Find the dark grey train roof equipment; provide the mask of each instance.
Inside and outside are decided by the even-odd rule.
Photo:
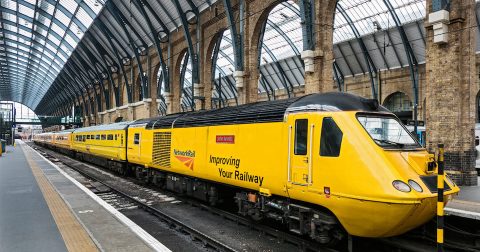
[[[245,124],[253,123],[276,122],[282,122],[286,113],[290,113],[302,111],[353,111],[376,112],[389,112],[387,109],[379,105],[377,101],[346,93],[334,92],[321,94],[313,94],[289,99],[254,103],[233,107],[228,107],[214,110],[174,114],[169,115],[151,120],[146,126],[147,129],[177,128],[222,125]]]
[[[125,130],[132,122],[130,121],[128,122],[122,122],[110,124],[100,125],[93,126],[89,127],[79,128],[74,131],[74,133],[92,132],[95,131],[114,130]]]

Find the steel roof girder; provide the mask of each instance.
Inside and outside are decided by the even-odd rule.
[[[19,27],[17,28],[33,34],[38,37],[43,38],[41,39],[47,40],[47,38],[43,35],[37,31],[35,30],[30,29],[22,25],[20,25],[11,21],[0,17],[0,22],[14,26]],[[49,34],[53,35],[56,38],[61,41],[63,37],[58,34],[54,31],[52,30]],[[34,24],[38,26],[42,27],[42,29],[46,30],[49,28],[44,25],[35,20],[34,19]],[[66,46],[72,51],[74,48],[68,43],[66,43]],[[35,39],[30,39],[30,41],[34,41],[38,43]],[[14,33],[17,34],[19,33]]]
[[[418,90],[418,62],[415,56],[415,54],[412,48],[405,31],[399,18],[395,10],[391,4],[389,0],[382,0],[388,9],[392,16],[401,36],[402,42],[403,43],[409,66],[410,73],[410,77],[412,82],[412,86],[414,97],[414,131],[417,132],[418,122]],[[478,23],[478,17],[477,20]]]
[[[103,79],[97,71],[97,69],[96,68],[88,67],[85,69],[90,69],[93,73],[95,75],[96,79],[99,83],[100,88],[100,92],[104,94],[105,102],[107,109],[111,108],[110,107],[108,92],[106,90],[103,83]],[[93,58],[88,57],[88,54],[86,60],[83,55],[80,55],[80,57],[78,59],[82,65],[88,65],[86,66],[93,65],[94,65],[95,62]],[[101,111],[101,101],[99,105],[98,105],[100,110],[98,111]],[[90,61],[90,64],[85,64],[89,62],[86,61]],[[78,54],[81,54],[79,50]]]
[[[153,39],[159,59],[160,63],[160,66],[162,70],[162,76],[164,85],[170,85],[169,78],[169,69],[167,65],[165,63],[163,56],[163,52],[160,43],[159,39],[151,22],[151,21],[143,7],[142,3],[137,2],[142,0],[139,0],[134,2],[137,7],[140,11],[140,12],[144,17],[145,21],[147,22],[147,26],[152,34],[153,35]],[[158,93],[158,88],[157,90],[157,95]],[[161,87],[160,90],[161,92]]]
[[[163,32],[168,36],[170,33],[168,28],[163,21],[157,14],[152,7],[148,1],[144,0],[137,0],[142,4],[143,4],[152,15],[155,19],[162,27]]]
[[[148,33],[141,24],[137,18],[137,16],[133,13],[133,9],[137,9],[138,11],[138,7],[135,4],[135,0],[134,3],[134,7],[127,7],[123,1],[119,1],[119,5],[125,8],[130,16],[129,20],[125,17],[122,11],[115,5],[115,8],[125,24],[127,24],[130,28],[135,34],[139,40],[141,40],[142,44],[145,48],[149,48],[147,43],[144,39],[144,37],[139,34],[134,26],[136,23],[142,33],[148,35]],[[130,3],[132,2],[131,0]]]
[[[337,81],[337,85],[340,93],[346,91],[344,85],[344,76],[335,60],[333,63],[333,67],[335,79],[336,83]]]
[[[30,41],[30,38],[24,35],[8,30],[3,30],[3,32],[11,35],[14,36],[24,39],[26,41]],[[58,47],[53,42],[47,39],[46,42],[47,43],[54,47]],[[64,58],[68,58],[68,56],[63,50],[59,49],[59,53],[60,52],[66,57]],[[55,53],[51,51],[51,50],[46,47],[42,47],[49,51],[52,55],[55,55]],[[10,43],[11,39],[7,38],[4,38],[9,40]],[[60,59],[62,62],[64,61]],[[20,43],[19,41],[18,45]],[[38,44],[37,42],[36,44]]]
[[[127,57],[131,57],[131,54],[127,51],[128,45],[128,41],[124,41],[123,37],[119,36],[121,37],[121,41],[113,34],[107,26],[102,20],[101,18],[97,23],[98,24],[98,28],[102,34],[104,34],[107,39],[107,40],[111,41],[111,47],[116,49],[120,48],[122,51],[126,56]],[[122,56],[120,57],[123,58],[122,54],[118,54]],[[116,33],[119,34],[118,30]],[[116,44],[117,46],[114,45]]]
[[[216,79],[215,72],[216,69],[220,71],[225,77],[225,74],[221,68],[217,66],[218,54],[220,53],[224,53],[220,50],[222,39],[223,41],[223,35],[225,31],[222,31],[222,32],[218,34],[217,40],[214,46],[214,47],[212,55],[211,76],[211,81],[214,85],[216,88],[217,93],[219,93],[220,100],[221,98],[222,100],[221,96],[224,92],[221,88],[221,73],[219,77],[219,82],[218,86],[215,80]],[[224,57],[233,65],[234,65],[232,60],[229,56],[225,54]],[[235,99],[237,105],[238,105],[238,101],[237,92],[232,92]],[[228,98],[226,94],[223,95],[227,98]],[[235,90],[236,91],[236,87]]]
[[[377,71],[378,71],[373,61],[370,56],[363,40],[355,25],[348,14],[346,12],[342,6],[337,2],[337,9],[341,14],[347,22],[355,35],[356,39],[360,46],[364,56],[365,62],[368,68],[370,77],[371,85],[372,96],[374,99],[378,99],[378,95],[377,94],[375,81],[376,79]],[[359,66],[361,66],[360,62],[359,61]],[[356,58],[356,54],[354,53],[354,54]],[[354,52],[353,49],[352,47],[352,51]],[[349,44],[351,46],[350,41]]]
[[[124,68],[124,63],[123,65],[122,60],[119,53],[112,40],[111,34],[109,32],[105,25],[101,21],[99,24],[100,28],[105,35],[108,41],[110,46],[114,52],[117,63],[124,79],[127,92],[127,99],[128,103],[132,103],[133,101],[132,92],[130,86],[128,82],[128,78],[126,72]],[[121,90],[121,88],[119,85],[119,89]]]
[[[112,14],[118,23],[124,30],[128,38],[129,37],[130,37],[129,42],[134,43],[134,41],[131,37],[130,33],[126,30],[125,26],[128,26],[133,33],[138,39],[141,43],[143,47],[147,49],[149,47],[148,46],[141,36],[140,36],[136,30],[128,20],[118,8],[110,2],[108,2],[106,6],[107,8]],[[133,48],[133,45],[137,45],[135,44],[131,44]]]
[[[314,32],[314,17],[315,19],[314,11],[314,7],[313,9],[314,4],[313,0],[300,0],[299,2],[301,23],[302,28],[303,44],[303,50],[305,51],[310,50],[314,50],[315,46]]]
[[[26,54],[28,53],[28,52],[24,50],[19,48],[15,48],[9,45],[4,45],[6,49],[7,48],[14,49]],[[36,55],[29,55],[33,58],[43,62],[43,63],[47,64],[47,60],[46,62],[43,58],[41,58]],[[27,60],[27,65],[30,61],[29,58],[25,56],[21,55],[19,55],[18,53],[15,55],[23,59]],[[42,70],[45,70],[41,73],[47,74],[48,72],[44,65],[42,65]],[[59,68],[61,68],[61,66],[56,63],[57,62],[51,61]],[[37,68],[41,68],[38,66],[34,67]]]
[[[432,0],[432,10],[433,12],[443,10],[450,10],[450,0]]]
[[[223,0],[223,4],[227,18],[231,35],[233,42],[232,44],[234,53],[234,67],[236,71],[243,71],[244,67],[243,36],[244,38],[243,29],[243,22],[241,17],[239,24],[240,28],[240,31],[237,31],[237,24],[235,21],[232,5],[230,0]],[[239,8],[240,15],[243,15],[243,7]],[[241,6],[243,6],[243,0],[239,0]]]
[[[97,49],[100,50],[101,58],[106,66],[106,70],[108,77],[111,89],[114,93],[115,102],[116,106],[120,106],[119,104],[120,100],[119,95],[119,90],[120,86],[119,84],[117,88],[113,79],[113,73],[111,67],[109,67],[106,59],[105,56],[107,53],[103,47],[101,46]],[[98,42],[95,37],[91,36],[93,37],[88,37],[98,44]],[[112,63],[116,65],[116,63],[114,62]]]
[[[16,12],[4,7],[0,6],[0,10],[1,12],[5,12],[10,14],[15,15],[22,18],[23,19],[40,26],[43,25],[43,28],[46,27],[46,26],[38,22],[35,22],[34,19],[24,14]],[[72,36],[72,37],[78,44],[79,40],[78,37],[67,27],[61,22],[55,18],[51,19],[49,18],[50,20]],[[40,8],[39,13],[47,13],[45,12],[41,9]],[[48,12],[47,15],[51,16]],[[48,28],[44,29],[47,30],[48,30]]]
[[[192,94],[193,92],[194,84],[198,84],[199,82],[199,74],[198,57],[197,52],[194,47],[193,44],[189,29],[189,24],[186,17],[185,13],[182,9],[181,5],[178,0],[171,0],[174,4],[181,21],[183,30],[184,36],[187,42],[188,48],[189,56],[193,58],[191,60],[192,76]],[[191,102],[192,107],[190,109],[195,110],[194,104],[195,106],[195,103],[193,99]],[[199,27],[197,24],[197,41],[199,38],[198,39],[199,32]],[[199,18],[197,15],[197,19]],[[192,99],[194,98],[192,95]],[[199,42],[198,45],[199,47]]]
[[[296,55],[300,55],[300,53],[297,48],[292,41],[288,35],[283,32],[284,31],[273,22],[271,20],[267,20],[268,25],[270,25],[281,37],[285,39]],[[313,49],[309,49],[307,50],[311,50]],[[305,48],[304,50],[306,50]]]
[[[140,58],[140,55],[132,38],[125,25],[129,25],[122,20],[121,13],[120,14],[118,10],[116,12],[115,10],[116,8],[110,6],[112,5],[107,5],[112,12],[112,13],[114,17],[121,26],[127,36],[127,37],[135,55],[135,58],[137,62],[137,67],[139,68],[139,72],[141,83],[141,84],[142,97],[146,98],[148,94],[147,90],[148,86],[148,80],[145,78],[143,69]],[[147,51],[147,49],[149,48],[145,47]],[[132,29],[132,27],[129,28]]]

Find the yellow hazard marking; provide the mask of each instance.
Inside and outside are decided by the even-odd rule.
[[[443,202],[437,202],[437,215],[439,216],[443,216],[444,214],[444,206]]]
[[[62,237],[69,252],[90,252],[99,251],[95,244],[69,208],[47,179],[41,169],[33,159],[30,156],[29,152],[22,146],[26,159],[30,166],[34,176],[40,188]]]
[[[444,175],[438,175],[437,183],[437,187],[440,189],[444,189]]]
[[[444,230],[442,229],[437,229],[437,243],[442,243],[443,245],[444,241]]]

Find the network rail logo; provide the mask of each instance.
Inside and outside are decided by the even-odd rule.
[[[184,151],[180,150],[174,149],[174,153],[175,157],[187,167],[191,170],[193,171],[194,167],[195,151],[189,150]]]

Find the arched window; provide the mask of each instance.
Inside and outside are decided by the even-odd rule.
[[[260,75],[258,87],[259,93],[266,93],[274,99],[276,90],[284,90],[288,96],[293,96],[293,88],[304,84],[304,69],[300,54],[303,49],[303,42],[301,22],[300,9],[298,5],[293,1],[287,1],[279,4],[272,9],[264,26],[260,40],[258,49],[260,53],[258,61]]]
[[[412,111],[412,103],[410,99],[405,93],[401,92],[395,92],[387,97],[384,102],[384,106],[388,109],[393,112],[397,112]]]

